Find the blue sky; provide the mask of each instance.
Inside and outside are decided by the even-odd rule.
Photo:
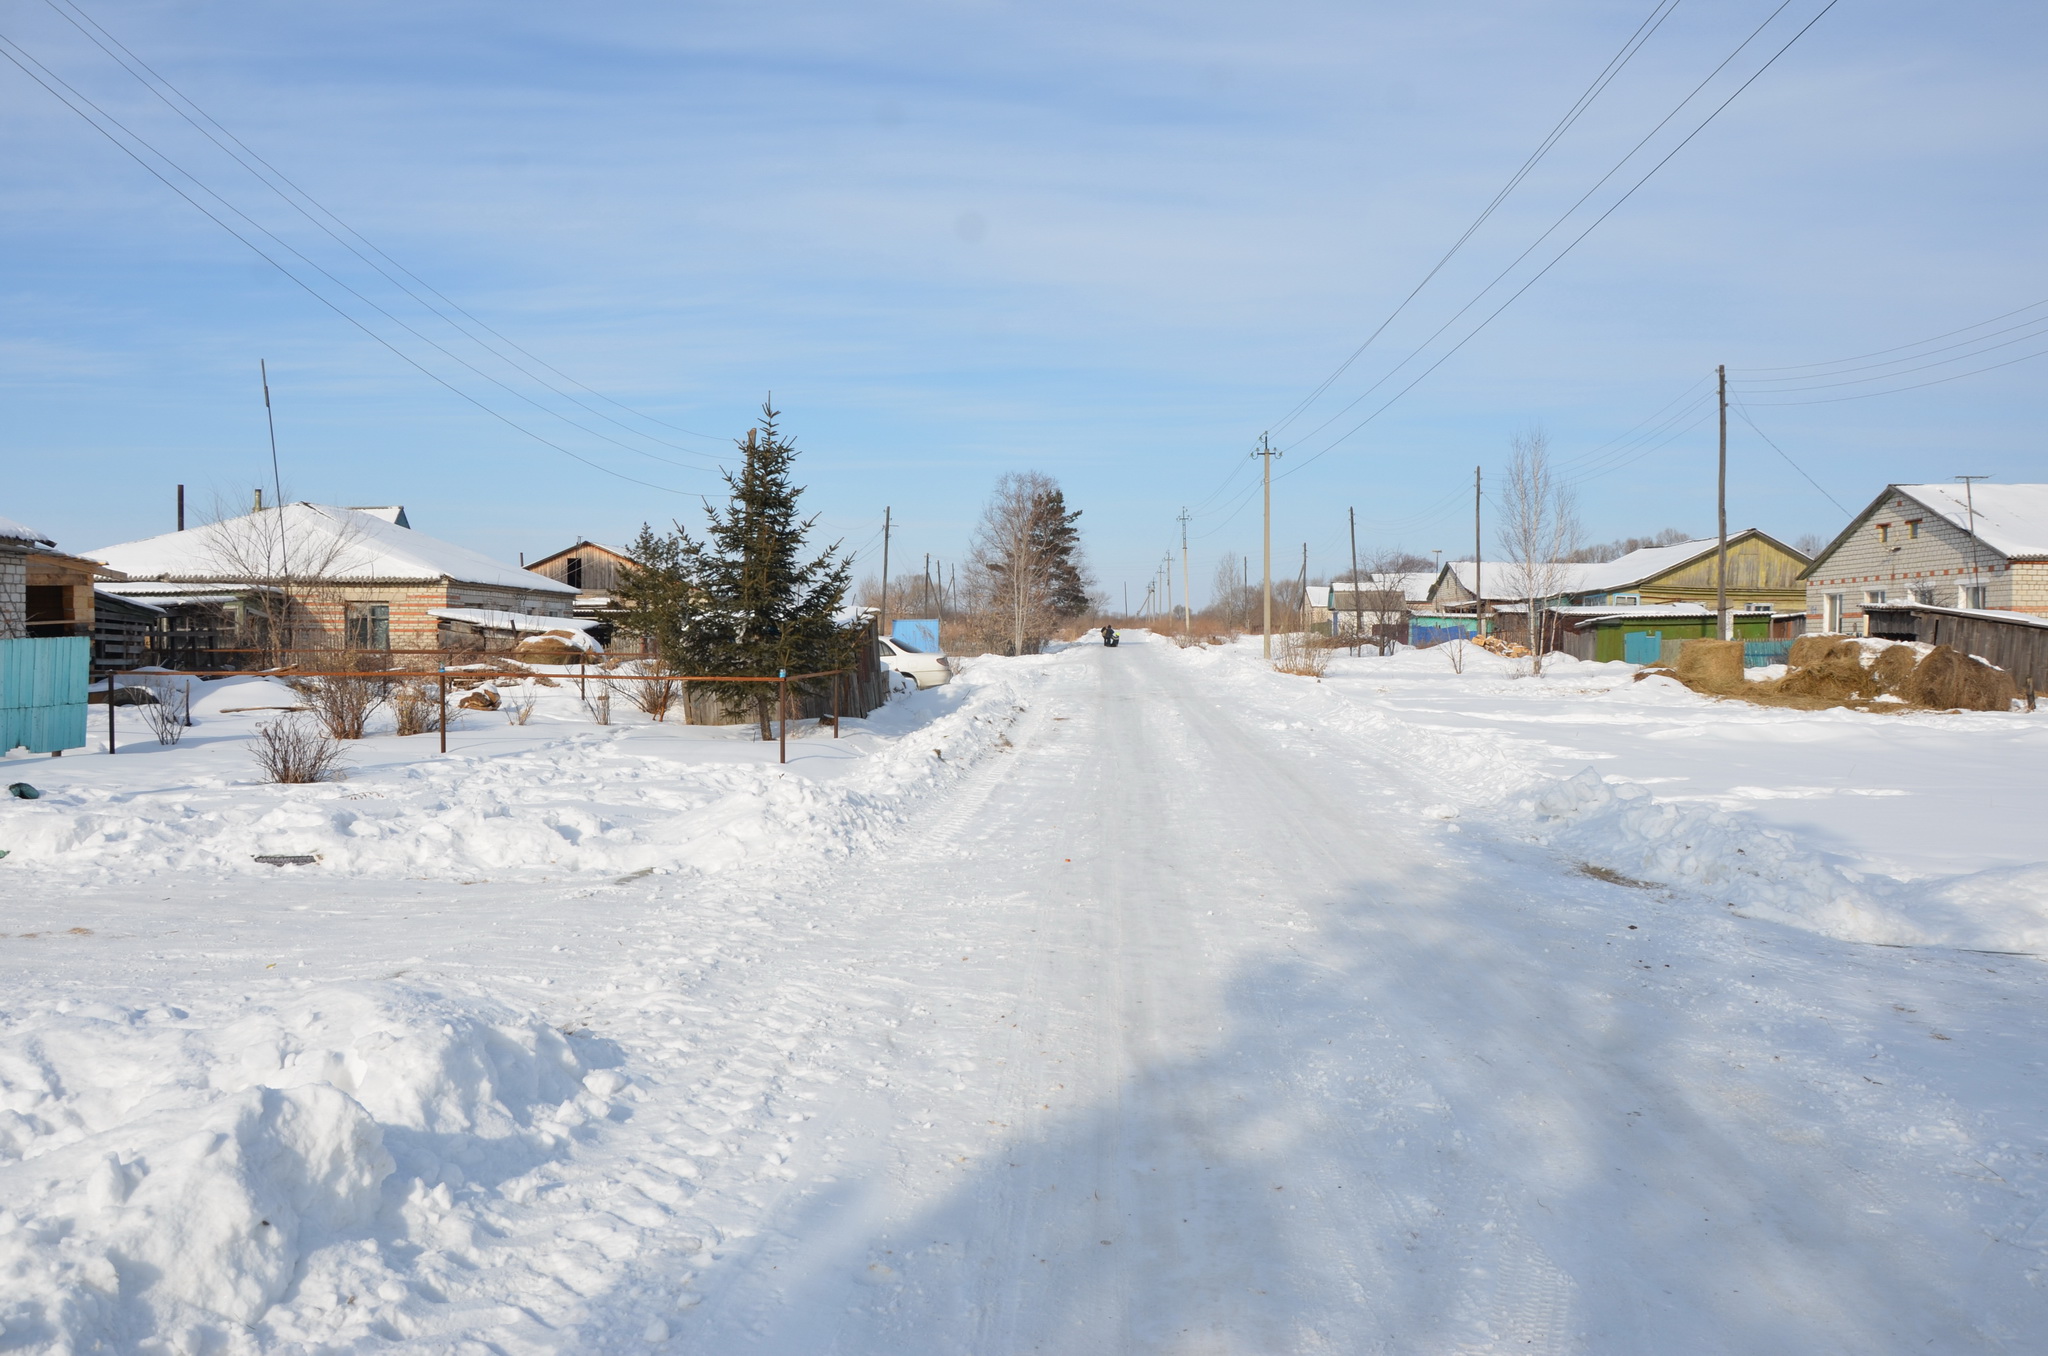
[[[1381,339],[1300,418],[1284,420],[1425,274],[1651,11],[1653,1],[1533,4],[484,4],[292,6],[177,0],[86,11],[290,179],[459,306],[598,395],[548,375],[611,424],[470,344],[343,251],[131,79],[48,3],[12,6],[0,32],[368,302],[242,227],[361,322],[469,396],[603,469],[556,451],[436,383],[254,256],[10,65],[0,64],[1,510],[82,549],[169,529],[176,482],[200,505],[241,502],[270,475],[256,360],[269,361],[287,492],[332,503],[406,503],[417,527],[509,558],[688,514],[769,390],[798,442],[820,530],[872,555],[884,505],[895,509],[897,560],[958,560],[995,476],[1035,468],[1065,484],[1103,587],[1140,593],[1190,507],[1198,594],[1223,551],[1257,552],[1249,447],[1276,427],[1275,557],[1341,569],[1347,507],[1358,509],[1361,547],[1469,552],[1471,468],[1500,469],[1513,432],[1541,425],[1577,485],[1589,537],[1712,528],[1714,429],[1698,383],[1725,361],[1759,426],[1836,500],[1857,507],[1887,480],[2043,479],[2043,359],[1875,399],[1779,406],[1763,371],[1902,346],[2047,298],[2048,13],[2037,5],[1842,1],[1551,272],[1375,422],[1335,442],[1407,377],[1325,424],[1448,319],[1777,8],[1777,0],[1682,1],[1557,146]],[[1737,419],[1731,438],[1731,522],[1793,535],[1836,531],[1844,513]],[[1827,2],[1798,0],[1554,241],[1569,239]],[[1882,390],[2032,352],[2047,341],[1876,384]],[[1641,447],[1615,442],[1675,400],[1683,417]]]

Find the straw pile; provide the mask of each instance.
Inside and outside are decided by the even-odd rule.
[[[1774,681],[1751,683],[1743,679],[1741,642],[1694,640],[1681,647],[1676,670],[1654,670],[1705,694],[1734,697],[1758,704],[1813,709],[1844,707],[1868,710],[1945,710],[2006,711],[2020,695],[2010,674],[1946,646],[1924,647],[1900,643],[1887,645],[1831,636],[1807,636],[1796,639],[1788,656],[1788,674]]]

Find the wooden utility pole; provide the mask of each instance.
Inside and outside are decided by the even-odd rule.
[[[891,516],[892,510],[885,506],[885,520],[883,532],[883,544],[881,590],[878,631],[881,636],[889,635],[888,628],[889,552],[892,521]]]
[[[1187,525],[1190,520],[1189,512],[1184,505],[1179,518],[1182,530],[1183,599],[1184,641],[1191,641],[1191,587],[1190,582]]]
[[[1357,656],[1362,645],[1362,595],[1360,588],[1356,542],[1355,507],[1347,509],[1349,521],[1352,593],[1354,601],[1354,636],[1353,653]]]
[[[1727,483],[1727,393],[1725,364],[1717,367],[1719,421],[1717,515],[1718,519],[1717,576],[1717,629],[1720,640],[1732,640],[1732,624],[1728,608],[1726,580],[1727,532],[1726,497]]]
[[[1475,465],[1474,492],[1474,575],[1475,635],[1484,635],[1483,604],[1483,572],[1481,516],[1482,494],[1482,468]]]
[[[1263,533],[1263,600],[1262,643],[1263,657],[1271,659],[1272,649],[1271,500],[1271,458],[1281,454],[1270,448],[1268,436],[1262,433],[1259,449],[1251,454],[1263,459],[1264,526]]]

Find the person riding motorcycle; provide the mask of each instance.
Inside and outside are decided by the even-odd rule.
[[[1114,647],[1119,643],[1120,637],[1112,625],[1105,624],[1101,629],[1102,642],[1105,647]]]

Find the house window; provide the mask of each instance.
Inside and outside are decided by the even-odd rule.
[[[1920,538],[1922,520],[1907,520],[1905,525],[1908,539],[1916,539]]]
[[[1881,523],[1876,525],[1877,532],[1880,543],[1888,543],[1890,539],[1891,524],[1887,523]]]
[[[1958,606],[1967,609],[1983,609],[1988,606],[1987,595],[1987,587],[1982,585],[1965,585],[1958,588]]]
[[[387,604],[351,602],[346,605],[346,644],[353,649],[389,650],[389,608]]]
[[[1636,607],[1641,605],[1640,594],[1615,594],[1610,599],[1610,604],[1616,606]]]
[[[565,566],[564,582],[570,587],[581,589],[583,585],[583,562],[580,556],[571,556],[566,559]]]
[[[1753,602],[1746,605],[1744,610],[1751,613],[1771,614],[1774,610],[1774,605],[1768,602]]]
[[[1830,633],[1841,633],[1845,596],[1840,593],[1823,594],[1823,631]]]
[[[1865,590],[1863,599],[1865,606],[1882,605],[1887,602],[1887,591],[1881,590]]]
[[[1933,604],[1933,588],[1928,585],[1911,585],[1907,591],[1908,601],[1918,604]]]

